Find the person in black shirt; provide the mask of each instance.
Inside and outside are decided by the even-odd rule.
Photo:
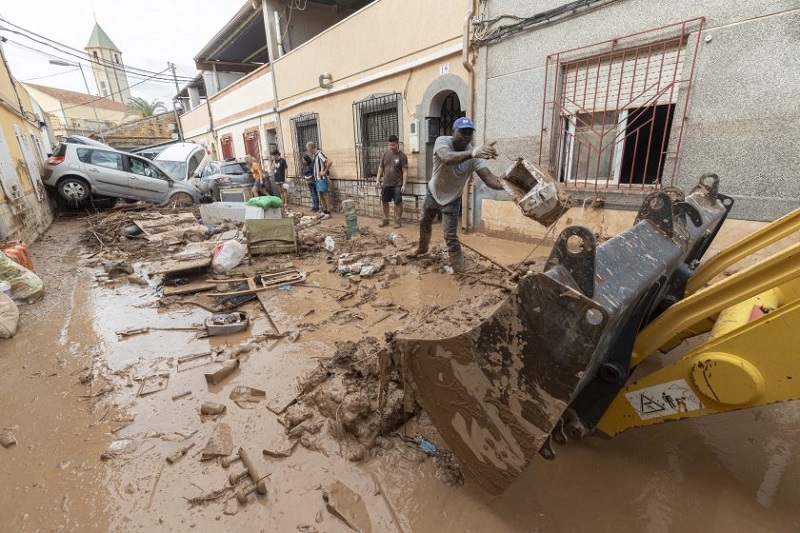
[[[278,150],[273,150],[271,153],[273,164],[273,178],[276,185],[277,191],[284,205],[287,204],[287,196],[285,188],[286,170],[287,164],[285,159],[283,158]]]

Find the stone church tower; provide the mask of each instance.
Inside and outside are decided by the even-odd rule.
[[[131,98],[129,87],[124,65],[122,61],[122,54],[97,22],[93,30],[88,43],[85,48],[90,57],[99,95],[120,103],[127,105]]]

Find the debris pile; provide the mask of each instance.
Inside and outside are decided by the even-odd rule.
[[[300,439],[300,443],[311,450],[320,448],[315,438],[327,421],[331,435],[337,439],[344,455],[351,461],[357,462],[368,458],[376,447],[392,447],[392,442],[384,437],[392,434],[414,414],[404,408],[405,397],[399,374],[388,368],[389,359],[384,345],[374,337],[368,337],[356,343],[351,341],[339,342],[333,357],[325,361],[300,384],[300,393],[295,404],[288,408],[280,420],[289,436]]]

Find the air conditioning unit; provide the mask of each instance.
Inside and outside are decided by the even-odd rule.
[[[415,120],[409,122],[409,145],[411,153],[419,153],[419,121]]]

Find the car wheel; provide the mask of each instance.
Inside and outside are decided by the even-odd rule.
[[[69,177],[59,182],[58,189],[59,195],[64,199],[71,202],[79,203],[89,198],[90,190],[88,183],[81,179]]]
[[[194,200],[192,196],[188,193],[181,192],[175,194],[169,198],[168,203],[173,204],[179,206],[190,206],[194,204]]]

